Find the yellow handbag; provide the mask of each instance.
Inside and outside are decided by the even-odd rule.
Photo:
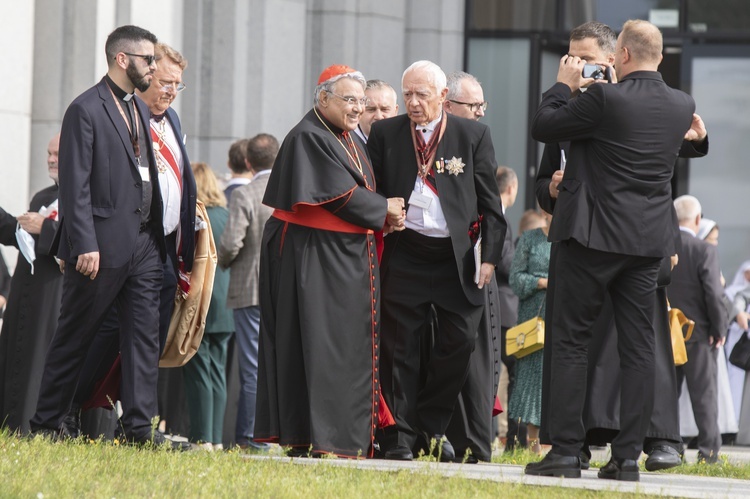
[[[545,323],[542,317],[535,317],[518,325],[508,329],[506,339],[506,351],[507,355],[512,355],[517,358],[521,358],[539,350],[544,347],[544,341]]]
[[[692,334],[694,327],[694,321],[688,319],[680,309],[674,308],[669,308],[669,321],[674,361],[675,366],[682,366],[688,361],[685,342],[689,340]],[[687,326],[687,333],[684,332],[684,326]]]

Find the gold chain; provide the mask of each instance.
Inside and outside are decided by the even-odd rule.
[[[354,151],[354,155],[353,157],[349,150],[339,138],[328,126],[318,113],[316,108],[314,108],[314,112],[319,120],[325,127],[336,139],[342,147],[347,155],[352,161],[355,165],[360,174],[365,182],[366,187],[369,189],[369,186],[360,161],[356,147],[353,147]]]

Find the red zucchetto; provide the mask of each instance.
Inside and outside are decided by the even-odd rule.
[[[339,64],[337,65],[332,65],[323,70],[319,77],[318,84],[319,85],[329,80],[334,79],[339,79],[336,77],[341,77],[345,75],[358,75],[362,76],[360,72],[348,66]]]

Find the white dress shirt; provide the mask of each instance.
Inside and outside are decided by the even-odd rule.
[[[430,187],[425,185],[424,181],[417,173],[415,182],[414,191],[423,195],[431,199],[428,209],[425,209],[411,205],[408,206],[406,216],[405,227],[430,237],[450,237],[450,233],[444,216],[439,197],[434,193]],[[428,143],[440,122],[440,115],[437,119],[425,125],[416,125],[416,134],[422,134],[425,143]],[[434,169],[433,164],[433,173],[435,176],[439,175]]]
[[[151,123],[160,132],[156,134],[164,141],[160,145],[160,150],[154,150],[157,160],[158,179],[162,197],[163,207],[163,218],[164,234],[168,235],[174,232],[179,226],[182,197],[181,179],[184,171],[183,160],[178,140],[172,127],[167,118],[165,117],[158,123],[152,117]],[[168,148],[180,169],[180,179],[172,168],[161,155],[164,148]]]

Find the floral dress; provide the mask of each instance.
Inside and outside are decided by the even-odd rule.
[[[538,316],[544,317],[545,311],[546,289],[538,289],[538,279],[548,277],[551,245],[542,229],[532,229],[522,234],[517,245],[510,271],[509,282],[513,292],[519,297],[518,324]],[[516,371],[515,382],[508,405],[508,417],[539,427],[541,420],[541,404],[543,357],[543,349],[516,360]]]

